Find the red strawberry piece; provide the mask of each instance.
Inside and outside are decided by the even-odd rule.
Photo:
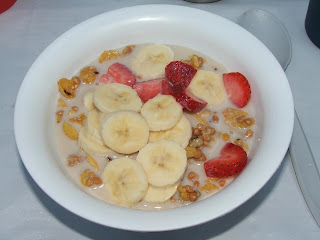
[[[245,76],[238,72],[233,72],[231,73],[223,74],[223,80],[225,88],[231,102],[240,108],[246,106],[249,101],[251,97],[251,92],[250,85],[248,81]]]
[[[108,74],[103,74],[100,78],[99,82],[104,83],[113,83],[116,81]]]
[[[198,98],[191,93],[186,89],[184,91],[180,92],[177,93],[177,90],[173,88],[173,92],[171,95],[175,97],[177,102],[184,108],[194,113],[201,111],[207,104],[208,103]]]
[[[162,79],[155,79],[142,82],[135,83],[132,87],[137,91],[137,93],[143,102],[147,102],[150,98],[151,99],[160,93],[161,93],[162,86],[162,82],[167,80],[164,78],[160,78]]]
[[[216,158],[209,160],[204,163],[204,169],[207,177],[219,177],[217,178],[231,177],[239,174],[243,170],[247,163],[247,155],[245,151],[244,151],[242,147],[229,142],[224,146],[220,152],[220,156]]]
[[[202,110],[207,104],[206,102],[198,98],[191,93],[186,89],[180,85],[174,85],[166,79],[162,82],[162,85],[161,94],[168,95],[172,95],[180,105],[191,112],[198,112]]]
[[[174,85],[180,85],[184,88],[186,88],[190,83],[197,71],[196,69],[189,65],[180,61],[173,61],[166,66],[165,70],[166,78]]]
[[[166,95],[172,95],[172,87],[173,87],[171,83],[165,78],[166,79],[162,81],[161,92],[161,94]]]
[[[102,75],[99,81],[103,83],[117,83],[124,84],[130,86],[131,86],[136,83],[136,79],[134,74],[132,73],[130,69],[128,69],[125,65],[118,63],[113,63],[109,68],[107,74]]]

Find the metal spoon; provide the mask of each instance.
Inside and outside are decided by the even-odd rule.
[[[320,227],[320,175],[313,155],[307,139],[304,132],[296,111],[295,110],[294,121],[294,128],[291,143],[289,147],[289,151],[296,175],[302,192],[306,202],[314,218]],[[291,59],[291,49],[292,49],[290,37],[286,29],[279,20],[269,13],[260,9],[251,9],[242,14],[238,20],[238,24],[253,34],[262,42],[267,46],[277,59],[285,71]]]

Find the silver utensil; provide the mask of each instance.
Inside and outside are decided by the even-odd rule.
[[[309,209],[317,223],[320,227],[320,175],[313,155],[299,119],[296,111],[295,110],[294,121],[294,126],[292,138],[289,148],[290,155],[301,190]],[[277,59],[285,71],[291,59],[291,49],[292,49],[290,37],[286,29],[280,21],[271,14],[261,9],[251,9],[242,14],[238,20],[238,24],[253,34],[262,42],[267,46]]]

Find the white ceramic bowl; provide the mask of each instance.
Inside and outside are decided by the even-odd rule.
[[[219,217],[235,209],[255,194],[272,176],[280,164],[288,148],[293,128],[293,101],[289,85],[281,66],[267,48],[252,35],[237,25],[219,16],[203,11],[190,8],[171,5],[148,5],[120,9],[102,14],[81,23],[65,33],[52,43],[38,58],[30,68],[21,86],[16,103],[14,124],[17,144],[21,157],[28,171],[40,187],[53,199],[67,209],[78,215],[97,223],[117,228],[140,231],[159,231],[177,229],[196,225]],[[119,48],[129,44],[139,43],[163,43],[179,45],[195,49],[210,56],[226,66],[229,70],[242,72],[250,80],[253,94],[252,100],[258,112],[259,134],[261,139],[248,166],[232,184],[214,196],[182,208],[160,211],[143,211],[117,207],[95,199],[78,188],[72,183],[59,164],[58,155],[54,139],[54,117],[58,95],[57,80],[63,77],[70,77],[98,56],[103,50]]]

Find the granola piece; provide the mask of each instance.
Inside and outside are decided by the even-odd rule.
[[[187,158],[193,158],[195,155],[197,151],[198,150],[194,147],[188,146],[185,148],[187,153]]]
[[[244,111],[237,109],[232,108],[228,108],[224,110],[223,113],[225,119],[225,123],[229,125],[229,126],[241,128],[247,128],[252,126],[255,124],[255,120],[252,118],[248,118],[248,113]]]
[[[86,158],[90,165],[98,171],[100,170],[100,166],[99,165],[96,161],[91,155],[87,154],[87,157]]]
[[[210,177],[206,179],[205,182],[215,182],[219,180],[221,178],[215,177]]]
[[[76,164],[81,164],[79,163],[83,162],[84,158],[83,156],[74,155],[70,155],[72,156],[69,156],[68,165],[70,167],[74,166]]]
[[[200,189],[203,191],[210,192],[214,190],[219,190],[219,187],[212,183],[207,183]]]
[[[68,99],[71,99],[75,97],[75,93],[77,88],[76,85],[76,83],[72,81],[65,78],[63,78],[58,81],[58,88],[61,94]]]
[[[88,169],[87,169],[83,171],[80,176],[80,180],[82,184],[83,185],[87,187],[91,187],[93,185],[101,185],[103,183],[100,177],[96,176],[96,174],[92,171]]]
[[[98,72],[96,68],[91,66],[90,66],[83,68],[80,72],[80,78],[83,80],[81,81],[87,84],[90,84],[94,82],[95,82],[96,78],[96,74],[98,74]]]
[[[58,101],[57,107],[60,107],[67,108],[67,105],[65,101],[61,98],[59,98]]]
[[[80,124],[82,127],[84,123],[85,118],[86,120],[86,115],[83,113],[82,113],[78,116],[80,117],[76,117],[69,119],[70,122]]]
[[[122,54],[117,51],[113,50],[107,50],[105,51],[101,54],[99,58],[99,62],[101,63],[105,61],[110,59],[114,59],[120,57],[121,55]]]
[[[62,115],[57,115],[56,120],[57,123],[60,123],[62,119]]]
[[[203,58],[198,56],[198,55],[193,54],[192,56],[189,56],[189,59],[180,60],[183,62],[197,69],[201,68],[204,63],[206,62]]]
[[[63,126],[63,130],[66,136],[73,140],[76,140],[77,139],[79,134],[78,134],[77,130],[73,126],[66,122],[64,122],[62,128]]]
[[[136,46],[134,45],[129,45],[125,47],[122,52],[122,55],[126,55],[131,53],[132,52],[134,47]]]
[[[248,152],[249,150],[249,146],[247,142],[244,140],[239,138],[235,140],[234,143],[236,145],[241,146],[244,150],[244,151]]]

